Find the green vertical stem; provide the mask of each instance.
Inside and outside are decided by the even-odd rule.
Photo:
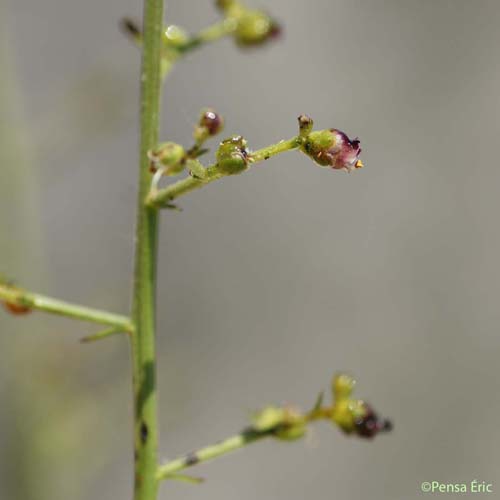
[[[163,24],[163,0],[144,0],[143,32],[144,40],[143,44],[141,78],[141,132],[139,186],[136,233],[133,302],[132,314],[135,325],[132,342],[134,404],[135,469],[134,500],[155,500],[157,496],[158,483],[156,478],[158,437],[155,340],[156,279],[157,242],[158,238],[158,214],[156,210],[145,206],[144,201],[149,190],[151,179],[147,156],[147,151],[155,147],[158,142],[160,99],[160,79],[161,35]]]

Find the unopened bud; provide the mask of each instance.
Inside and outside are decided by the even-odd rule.
[[[332,391],[334,400],[339,400],[349,398],[351,395],[356,382],[352,377],[346,374],[337,374],[334,378],[332,382]]]
[[[282,30],[279,24],[267,14],[265,12],[254,10],[245,10],[242,15],[237,18],[237,25],[235,33],[236,42],[241,46],[251,46],[260,45],[272,39],[276,38],[280,35]]]
[[[301,115],[298,117],[299,127],[299,135],[302,137],[307,137],[312,131],[313,125],[313,121],[309,116],[305,115]]]
[[[248,168],[248,153],[246,140],[240,136],[234,136],[221,142],[216,154],[217,166],[221,172],[227,175],[239,174]]]
[[[156,148],[148,152],[148,157],[151,162],[151,170],[154,171],[160,167],[164,167],[168,169],[168,174],[171,175],[181,172],[184,168],[183,161],[186,155],[185,149],[179,144],[172,142],[166,142],[161,144]]]
[[[30,307],[21,303],[17,303],[5,301],[3,303],[5,309],[10,313],[14,315],[24,315],[28,314],[33,311]]]
[[[189,35],[185,30],[178,26],[174,25],[169,25],[171,26],[167,26],[163,32],[163,41],[166,46],[173,47],[178,47],[184,45],[189,39]]]
[[[269,432],[278,439],[288,441],[292,441],[300,438],[304,436],[307,430],[306,421],[301,413],[291,408],[283,408],[270,406],[265,408],[254,416],[252,428],[259,432]]]
[[[214,136],[218,134],[223,130],[224,126],[224,121],[222,116],[212,109],[209,108],[203,111],[200,117],[197,127],[195,128],[194,135],[195,140],[202,142],[209,137]]]

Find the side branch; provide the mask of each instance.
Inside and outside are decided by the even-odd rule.
[[[324,394],[320,393],[312,409],[304,413],[292,407],[281,407],[269,406],[254,415],[252,419],[252,425],[238,434],[211,446],[206,447],[166,463],[158,468],[156,476],[157,480],[172,479],[189,479],[189,477],[178,475],[181,471],[195,465],[205,462],[241,448],[264,438],[269,437],[282,441],[295,441],[305,436],[309,425],[314,422],[324,420],[328,421],[337,426],[346,434],[353,434],[363,438],[372,438],[381,432],[388,432],[392,427],[391,422],[384,418],[380,418],[371,407],[362,400],[353,399],[352,394],[355,382],[349,375],[339,374],[333,378],[331,389],[332,393],[332,401],[330,405],[323,405]]]
[[[146,199],[146,206],[160,208],[164,206],[169,206],[170,202],[183,195],[200,188],[214,181],[233,174],[237,172],[225,171],[218,162],[206,168],[202,177],[191,175],[191,176],[176,182],[167,187],[162,189],[157,189],[154,184]],[[261,162],[281,153],[299,148],[302,142],[300,135],[291,139],[281,141],[277,143],[248,154],[247,159],[247,164],[250,165]]]
[[[265,438],[273,435],[272,431],[258,431],[252,428],[249,428],[236,435],[226,439],[216,444],[199,449],[184,456],[173,460],[159,467],[157,474],[157,480],[163,480],[171,478],[174,479],[177,473],[190,467],[213,459],[244,447],[245,446]]]
[[[6,303],[30,309],[34,309],[54,314],[71,318],[114,327],[126,332],[131,332],[134,326],[128,317],[111,313],[109,312],[78,305],[20,289],[4,284],[0,284],[0,299]]]

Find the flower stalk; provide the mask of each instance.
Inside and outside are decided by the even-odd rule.
[[[37,310],[70,318],[113,327],[118,329],[123,332],[131,332],[133,329],[133,324],[128,317],[71,303],[43,295],[31,292],[6,284],[0,284],[0,298],[6,306],[11,305],[19,309],[32,310]]]
[[[156,292],[158,225],[158,212],[144,205],[143,201],[149,190],[151,178],[147,153],[158,143],[159,126],[163,16],[163,0],[144,0],[141,83],[140,146],[139,173],[139,188],[138,192],[132,315],[135,328],[131,338],[131,350],[133,370],[134,408],[134,461],[135,465],[134,486],[134,500],[156,500],[158,484],[156,479],[158,434],[155,338]]]
[[[266,438],[272,438],[285,442],[295,441],[305,436],[308,429],[308,425],[316,421],[325,420],[338,427],[347,434],[352,434],[365,439],[371,439],[381,432],[386,432],[392,429],[391,421],[379,417],[370,406],[362,400],[358,400],[351,397],[356,380],[345,374],[337,374],[332,381],[331,387],[332,401],[330,405],[323,405],[323,393],[321,393],[313,408],[307,412],[303,413],[292,407],[282,407],[268,406],[253,416],[252,425],[236,435],[168,462],[158,468],[157,475],[158,480],[177,479],[180,472],[191,467],[214,459],[242,448],[248,445]]]

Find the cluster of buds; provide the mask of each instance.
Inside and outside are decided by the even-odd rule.
[[[352,434],[364,438],[372,438],[381,432],[386,432],[392,429],[392,425],[389,420],[380,418],[375,412],[372,407],[363,401],[351,398],[355,382],[353,378],[344,374],[340,374],[334,377],[332,384],[333,403],[329,406],[323,406],[323,394],[321,394],[313,408],[308,413],[302,413],[293,407],[280,407],[270,406],[265,408],[253,417],[251,430],[258,433],[269,435],[281,440],[293,440],[301,438],[306,434],[308,423],[318,420],[328,420],[338,427],[347,434]]]
[[[203,176],[200,169],[204,168],[195,160],[208,150],[202,148],[203,144],[209,139],[221,132],[224,126],[224,121],[221,115],[211,108],[205,108],[201,113],[198,122],[194,128],[193,136],[195,143],[191,148],[187,150],[179,144],[170,141],[161,143],[154,149],[148,152],[148,158],[150,161],[150,170],[153,174],[160,170],[161,175],[174,176],[183,172],[186,167],[191,171],[191,169],[195,170],[196,175]]]
[[[359,138],[351,140],[344,132],[334,128],[320,131],[312,131],[313,123],[312,119],[302,114],[299,118],[299,123],[301,142],[301,150],[319,165],[325,167],[351,172],[352,170],[361,168],[364,166],[359,157],[361,151]]]
[[[222,11],[228,21],[232,21],[235,25],[234,34],[235,40],[238,45],[244,47],[257,46],[276,38],[281,34],[282,29],[278,23],[264,11],[249,9],[236,0],[217,0],[217,5]]]

